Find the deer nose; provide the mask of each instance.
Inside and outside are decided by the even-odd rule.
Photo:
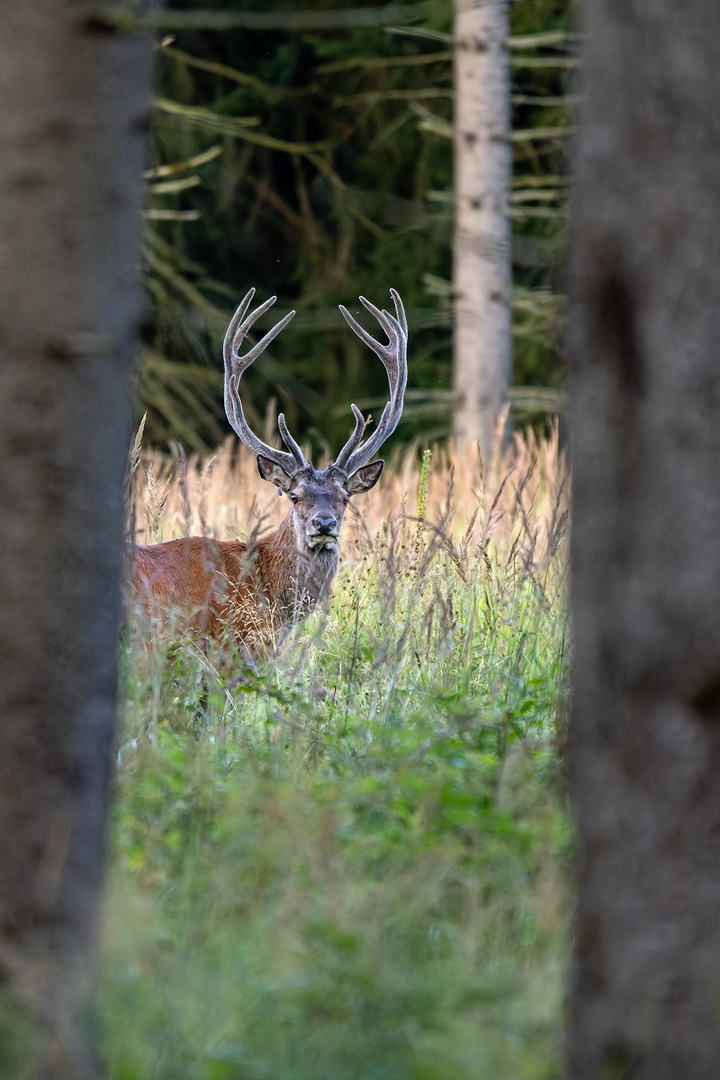
[[[329,515],[319,514],[312,519],[311,524],[318,534],[323,535],[331,535],[335,533],[337,529],[337,521],[335,517]]]

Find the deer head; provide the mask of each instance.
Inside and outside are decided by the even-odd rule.
[[[291,311],[242,357],[240,347],[250,328],[277,301],[274,296],[248,314],[256,290],[250,289],[231,320],[224,340],[225,386],[225,409],[229,422],[242,442],[256,455],[260,475],[288,497],[292,504],[291,517],[299,549],[314,553],[337,552],[339,534],[345,509],[351,496],[369,490],[379,480],[384,464],[383,460],[370,460],[397,426],[402,412],[407,375],[407,321],[401,299],[395,290],[390,289],[396,315],[378,309],[361,295],[360,301],[377,320],[387,336],[388,344],[381,344],[365,331],[341,304],[340,311],[352,329],[379,357],[388,374],[390,397],[375,431],[363,442],[367,422],[355,403],[351,407],[355,420],[354,430],[333,463],[321,472],[312,467],[289,432],[282,412],[278,417],[278,426],[286,451],[278,450],[259,439],[247,424],[239,394],[239,383],[243,373],[291,320],[295,313]]]

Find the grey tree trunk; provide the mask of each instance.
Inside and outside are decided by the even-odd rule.
[[[716,0],[625,0],[596,0],[586,5],[587,41],[574,216],[572,276],[574,296],[574,611],[576,654],[573,749],[575,801],[579,828],[579,902],[569,1038],[572,1080],[715,1080],[720,1073],[720,437],[720,40]]]
[[[54,1080],[95,1077],[98,1068],[89,1032],[87,995],[92,969],[102,868],[115,699],[123,528],[122,481],[130,427],[130,366],[140,308],[137,270],[142,168],[148,107],[151,48],[147,39],[101,30],[87,21],[91,6],[66,0],[9,0],[2,4],[0,48],[0,540],[0,1011],[4,1023],[29,1023],[34,1033],[28,1076]]]
[[[511,381],[512,361],[511,313],[511,233],[508,209],[512,167],[510,137],[510,97],[508,0],[455,0],[454,40],[455,122],[455,216],[453,289],[455,312],[454,365],[454,388],[457,400],[452,430],[461,451],[479,441],[484,460],[490,461],[496,425]]]

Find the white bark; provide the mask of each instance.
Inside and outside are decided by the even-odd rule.
[[[510,139],[510,100],[508,0],[455,0],[455,225],[453,287],[455,308],[454,385],[457,401],[454,419],[454,435],[461,449],[479,441],[484,460],[489,463],[496,425],[511,380],[512,358],[511,315],[511,236],[508,208],[512,163]]]

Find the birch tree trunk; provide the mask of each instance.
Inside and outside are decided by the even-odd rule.
[[[569,1037],[572,1080],[714,1080],[720,1073],[720,436],[720,40],[716,0],[625,0],[587,3],[587,40],[574,217],[573,289],[574,293],[574,617],[576,648],[573,754],[580,855],[575,966]]]
[[[49,1080],[86,1080],[100,1073],[89,1032],[87,995],[92,970],[104,845],[120,619],[123,524],[122,479],[130,432],[130,366],[140,308],[137,272],[142,167],[149,96],[150,44],[139,35],[127,36],[92,25],[90,5],[67,0],[3,2],[0,47],[0,507],[0,1023],[32,1028],[30,1060],[6,1074]]]
[[[510,97],[508,0],[455,0],[454,40],[455,118],[455,221],[453,286],[455,313],[454,364],[455,413],[454,436],[461,451],[479,441],[484,461],[489,464],[496,425],[511,379],[512,357],[511,316],[511,233],[508,209],[512,164],[510,136]]]

